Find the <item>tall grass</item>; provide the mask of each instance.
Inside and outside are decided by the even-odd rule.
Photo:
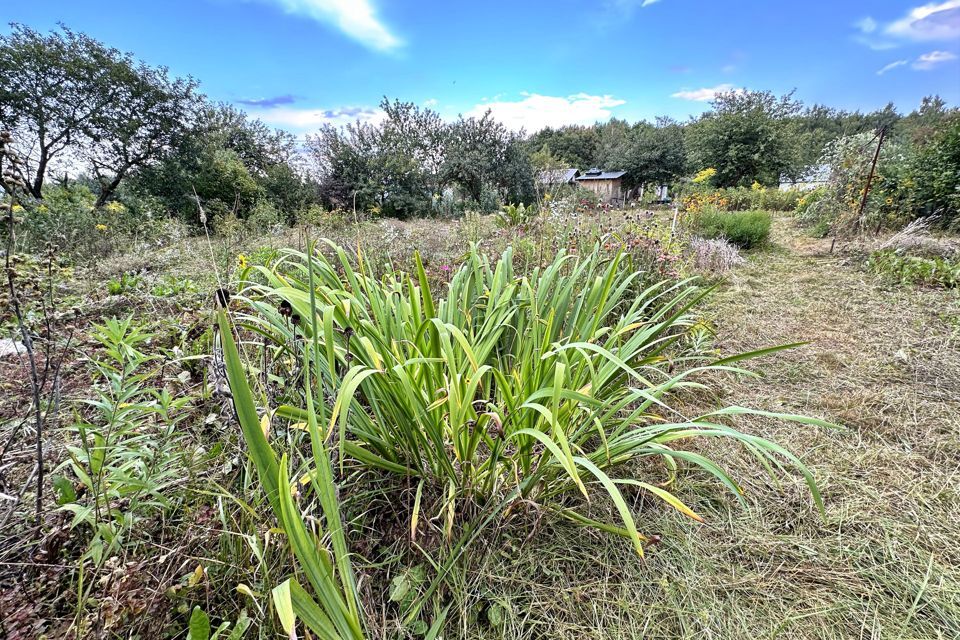
[[[472,249],[450,282],[447,297],[435,297],[418,255],[413,274],[396,272],[376,279],[353,267],[346,251],[330,243],[333,261],[316,252],[289,251],[272,268],[252,266],[242,297],[251,308],[239,324],[276,346],[275,362],[299,362],[303,402],[278,406],[273,415],[296,421],[308,432],[314,460],[301,476],[320,502],[333,553],[318,550],[317,536],[308,530],[291,493],[286,456],[279,461],[265,434],[226,315],[219,318],[230,385],[241,425],[268,497],[318,601],[292,581],[274,590],[278,611],[297,612],[315,631],[360,638],[361,616],[331,468],[331,452],[379,471],[419,479],[443,496],[444,531],[450,541],[457,516],[476,513],[475,507],[503,508],[522,499],[577,523],[626,537],[642,557],[647,538],[641,534],[619,487],[639,487],[695,521],[701,517],[668,490],[669,482],[612,477],[611,472],[630,460],[660,459],[671,477],[682,462],[712,474],[741,501],[739,486],[718,463],[687,447],[690,439],[719,437],[739,441],[770,474],[790,466],[804,477],[817,504],[823,507],[812,475],[799,459],[773,442],[734,429],[728,419],[754,411],[732,406],[689,418],[671,402],[677,391],[703,388],[703,375],[719,371],[746,373],[734,363],[781,347],[716,360],[691,347],[697,337],[695,307],[709,292],[688,281],[667,281],[641,289],[641,274],[629,268],[623,254],[558,255],[552,263],[523,277],[515,273],[510,249],[496,263]],[[620,515],[617,523],[592,520],[571,498],[574,493],[590,500],[607,495]],[[821,420],[780,414],[782,419],[823,426]]]

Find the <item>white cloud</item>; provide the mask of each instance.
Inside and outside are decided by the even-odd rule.
[[[868,34],[873,32],[878,28],[878,23],[871,17],[867,16],[853,24],[857,28],[862,32]]]
[[[494,118],[513,130],[524,129],[530,133],[546,127],[556,127],[573,124],[587,125],[609,119],[612,114],[611,109],[624,104],[624,100],[617,99],[609,95],[592,95],[581,93],[563,97],[524,93],[522,99],[517,101],[499,100],[484,102],[475,106],[463,115],[470,117],[481,117],[489,108]]]
[[[660,1],[661,0],[643,0],[642,5],[641,3],[641,8],[649,6],[656,3]]]
[[[932,51],[922,55],[912,64],[912,68],[918,70],[929,70],[941,64],[957,59],[957,55],[947,51]]]
[[[367,107],[344,107],[329,109],[292,108],[283,106],[269,108],[257,109],[247,109],[249,114],[264,121],[266,123],[299,134],[315,132],[325,125],[341,126],[358,121],[377,123],[385,117],[382,109]]]
[[[875,73],[878,75],[882,75],[894,69],[908,64],[909,60],[898,60],[886,65],[880,69]]]
[[[701,102],[707,102],[713,100],[718,95],[724,93],[740,93],[744,91],[743,89],[735,88],[733,84],[724,83],[712,87],[708,87],[692,90],[682,90],[672,94],[671,97],[685,100]]]
[[[349,37],[370,48],[380,51],[389,51],[401,46],[402,42],[390,29],[379,20],[370,0],[259,0],[280,6],[287,13],[304,16],[323,23],[333,25]]]
[[[915,41],[935,41],[939,40],[950,41],[960,38],[960,0],[948,0],[944,2],[927,4],[911,9],[906,16],[889,24],[884,31],[889,35]]]

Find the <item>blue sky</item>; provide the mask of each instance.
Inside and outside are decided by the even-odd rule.
[[[429,105],[448,118],[489,109],[512,128],[578,123],[587,124],[614,116],[633,120],[667,114],[682,119],[705,110],[714,91],[743,87],[785,92],[795,88],[800,99],[848,109],[872,110],[892,101],[904,112],[914,108],[925,94],[939,93],[952,105],[960,104],[960,0],[807,0],[803,2],[675,0],[513,1],[269,0],[0,0],[3,19],[47,31],[60,22],[180,75],[193,75],[211,98],[234,103],[270,123],[302,135],[326,123],[378,118],[377,104],[383,95]]]

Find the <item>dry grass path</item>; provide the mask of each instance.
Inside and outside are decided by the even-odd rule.
[[[750,509],[742,509],[698,472],[683,475],[676,488],[681,498],[708,519],[702,526],[645,502],[638,503],[638,524],[647,533],[660,532],[664,540],[639,564],[622,541],[562,526],[540,533],[523,554],[510,546],[483,567],[477,583],[498,585],[493,594],[512,602],[516,625],[506,637],[785,639],[960,638],[960,297],[954,292],[887,287],[862,270],[855,259],[827,255],[828,243],[809,239],[783,219],[775,223],[773,247],[755,254],[718,291],[709,307],[720,348],[729,353],[800,341],[810,344],[755,361],[764,377],[723,381],[723,402],[819,416],[846,426],[842,431],[818,430],[759,418],[746,427],[795,451],[814,470],[826,502],[826,517],[820,517],[801,483],[774,488],[749,455],[727,443],[717,443],[713,459],[727,460],[744,487]]]

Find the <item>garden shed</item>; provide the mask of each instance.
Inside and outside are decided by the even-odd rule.
[[[579,185],[596,193],[604,203],[613,204],[622,204],[624,200],[623,177],[626,173],[625,171],[603,171],[598,168],[592,168],[576,179]]]

